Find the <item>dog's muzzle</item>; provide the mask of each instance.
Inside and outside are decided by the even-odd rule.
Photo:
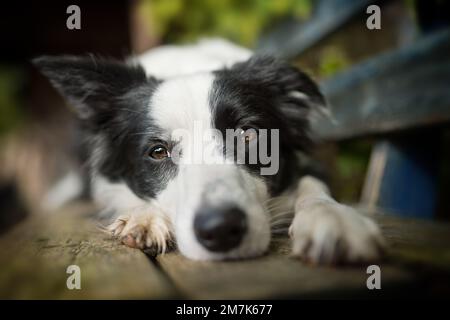
[[[203,208],[197,212],[194,221],[194,230],[196,237],[203,247],[210,251],[217,252],[226,252],[238,247],[247,231],[247,220],[246,215],[241,209],[236,206],[230,205],[226,206]]]

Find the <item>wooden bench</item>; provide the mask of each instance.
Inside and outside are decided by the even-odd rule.
[[[156,257],[148,257],[141,251],[126,247],[99,229],[92,217],[95,208],[88,204],[78,203],[54,214],[30,219],[22,223],[0,239],[0,299],[43,299],[133,299],[195,298],[199,299],[320,298],[333,298],[424,297],[450,294],[450,225],[436,225],[381,215],[373,215],[379,222],[390,246],[386,260],[380,264],[381,272],[381,290],[369,290],[365,284],[369,275],[365,272],[368,266],[326,267],[311,266],[289,256],[289,238],[281,236],[274,238],[268,254],[256,259],[228,262],[199,262],[188,260],[175,251]],[[78,265],[81,271],[81,289],[68,290],[66,283],[69,276],[66,272],[68,265]]]
[[[450,33],[450,29],[443,29],[418,40],[412,45],[380,55],[322,83],[322,87],[330,103],[335,118],[334,122],[322,119],[315,124],[315,129],[324,140],[337,141],[372,136],[377,142],[373,149],[361,201],[370,206],[375,206],[407,216],[433,218],[436,212],[438,188],[439,149],[442,133],[441,128],[450,122]]]
[[[321,87],[330,105],[335,120],[322,119],[314,124],[314,130],[323,141],[340,142],[370,137],[374,143],[360,202],[372,208],[379,207],[386,211],[401,215],[431,219],[436,217],[440,199],[438,186],[441,149],[443,133],[442,128],[448,128],[450,121],[450,21],[441,20],[440,10],[447,10],[449,6],[442,3],[432,3],[422,8],[419,0],[416,4],[419,31],[411,26],[408,32],[415,35],[398,49],[399,41],[393,40],[379,48],[375,45],[382,39],[390,37],[383,30],[389,29],[390,33],[400,33],[399,28],[392,20],[401,19],[402,14],[389,18],[389,11],[398,10],[398,1],[318,1],[311,19],[304,23],[284,24],[261,40],[258,50],[290,59],[300,61],[309,55],[320,56],[320,48],[328,45],[337,46],[330,38],[343,36],[349,51],[366,51],[354,65],[321,82]],[[364,24],[368,16],[365,11],[369,3],[381,6],[382,30],[370,31]],[[373,46],[364,39],[373,39]],[[448,218],[448,212],[441,214]],[[345,39],[346,33],[350,39]]]

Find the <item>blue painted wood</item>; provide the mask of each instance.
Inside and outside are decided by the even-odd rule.
[[[308,49],[312,47],[347,23],[354,17],[363,12],[371,4],[380,4],[386,1],[376,0],[319,0],[314,2],[314,7],[311,19],[304,23],[300,21],[285,21],[269,34],[261,38],[257,46],[257,52],[269,54],[285,59],[291,59],[298,56]]]
[[[441,29],[449,24],[445,1],[436,0],[428,1],[417,0],[420,24],[425,32],[422,38],[410,46],[375,57],[321,84],[322,89],[330,104],[335,120],[322,119],[314,124],[313,129],[322,139],[336,141],[368,135],[385,135],[386,141],[378,143],[375,148],[384,148],[385,165],[381,173],[381,180],[369,180],[367,190],[374,191],[375,197],[371,203],[389,211],[405,216],[425,218],[431,218],[435,215],[438,159],[436,142],[439,137],[438,133],[422,136],[423,131],[419,132],[411,130],[450,123],[450,28]],[[287,59],[296,57],[322,40],[359,14],[370,4],[380,4],[384,1],[346,0],[322,0],[316,2],[312,18],[305,23],[289,21],[261,40],[257,50]],[[409,133],[408,138],[392,138],[392,134],[400,131]]]
[[[432,33],[419,39],[412,45],[381,54],[346,71],[322,83],[321,87],[330,105],[335,121],[323,118],[315,123],[313,128],[322,139],[331,140],[336,140],[390,132],[440,124],[450,123],[450,27]]]
[[[379,192],[379,206],[404,216],[432,219],[436,213],[439,154],[439,142],[442,135],[437,128],[434,131],[420,131],[410,134],[406,138],[398,139],[391,139],[385,144],[386,162],[382,181]],[[444,1],[424,1],[418,0],[416,4],[419,17],[419,24],[428,38],[433,39],[433,34],[446,34],[448,43],[448,27],[450,20],[448,11],[449,5]],[[433,84],[433,88],[442,81],[448,84],[448,80],[436,76],[427,78]],[[438,60],[433,60],[434,66],[444,68],[445,64]],[[423,106],[428,108],[433,108],[435,104],[428,101]],[[443,53],[450,53],[448,48],[440,51]],[[414,66],[412,70],[417,70],[419,66]],[[436,97],[436,92],[432,93]],[[449,106],[447,101],[447,111]]]
[[[436,207],[437,195],[438,161],[438,140],[436,135],[427,135],[425,136],[413,135],[404,139],[379,142],[374,148],[382,147],[386,158],[385,166],[379,191],[378,206],[391,212],[403,216],[430,219],[434,217]]]

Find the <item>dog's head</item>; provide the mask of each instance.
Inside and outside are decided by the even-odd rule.
[[[269,57],[255,57],[226,69],[171,78],[163,80],[147,76],[142,67],[108,60],[64,56],[38,58],[34,62],[75,108],[93,142],[92,159],[93,172],[111,182],[124,183],[136,196],[145,201],[157,201],[167,212],[172,220],[179,250],[187,256],[196,259],[216,259],[246,257],[261,254],[267,248],[270,238],[270,229],[267,202],[270,198],[286,190],[295,180],[299,171],[296,151],[307,149],[310,144],[308,124],[311,113],[325,106],[324,100],[315,83],[302,72],[293,67]]]

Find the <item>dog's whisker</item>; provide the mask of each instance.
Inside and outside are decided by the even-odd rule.
[[[288,228],[274,228],[276,229],[272,229],[271,232],[273,234],[278,234],[276,235],[284,234],[288,232]]]
[[[274,225],[280,223],[288,222],[290,223],[294,220],[291,218],[282,218],[280,219],[275,220],[268,222],[271,224],[269,225]]]
[[[283,221],[285,222],[273,224],[270,225],[270,229],[283,228],[287,228],[292,224],[289,222]]]
[[[287,208],[280,206],[281,207],[267,208],[266,209],[266,210],[271,216],[276,215],[276,214],[286,212],[291,211],[293,210],[287,210]]]
[[[286,205],[283,201],[283,203],[279,203],[277,202],[275,203],[270,203],[265,205],[266,208],[271,208],[282,207],[286,207]]]
[[[275,196],[277,197],[270,198],[264,201],[264,203],[273,202],[277,201],[278,200],[290,199],[290,197],[289,196],[285,196],[279,195],[281,196]]]
[[[288,198],[290,197],[285,197],[275,200],[271,200],[263,202],[263,205],[267,206],[265,207],[280,206],[288,206],[289,203],[291,199]]]
[[[294,216],[294,213],[291,211],[287,211],[285,212],[281,212],[274,215],[270,217],[271,222],[272,221],[282,217],[290,217]]]
[[[276,204],[272,205],[265,206],[265,208],[269,211],[278,210],[282,209],[286,210],[287,208],[288,207],[284,204]]]
[[[276,219],[270,220],[269,223],[272,224],[276,223],[280,221],[292,221],[293,219],[293,217],[287,216],[289,217],[284,216],[282,217],[280,217]]]
[[[292,219],[281,219],[283,220],[279,220],[272,223],[271,224],[272,228],[274,226],[285,224],[290,224],[292,221]]]
[[[284,232],[288,232],[289,228],[289,226],[287,225],[278,225],[280,226],[275,226],[271,228],[270,229],[271,234],[272,232],[276,231],[280,232],[280,231]]]
[[[268,212],[272,215],[270,216],[273,217],[277,215],[287,214],[291,213],[292,215],[294,212],[294,210],[290,210],[291,209],[287,210],[277,211],[279,210],[271,211]]]
[[[263,204],[267,206],[280,205],[286,205],[286,201],[287,202],[290,200],[287,196],[282,198],[278,198],[275,200],[270,199],[263,202]]]
[[[277,223],[283,221],[292,221],[292,218],[286,218],[282,217],[284,218],[277,219],[269,222],[272,224]]]
[[[291,210],[272,210],[274,211],[269,211],[270,218],[272,219],[279,216],[286,215],[292,215],[293,213],[293,211]]]

